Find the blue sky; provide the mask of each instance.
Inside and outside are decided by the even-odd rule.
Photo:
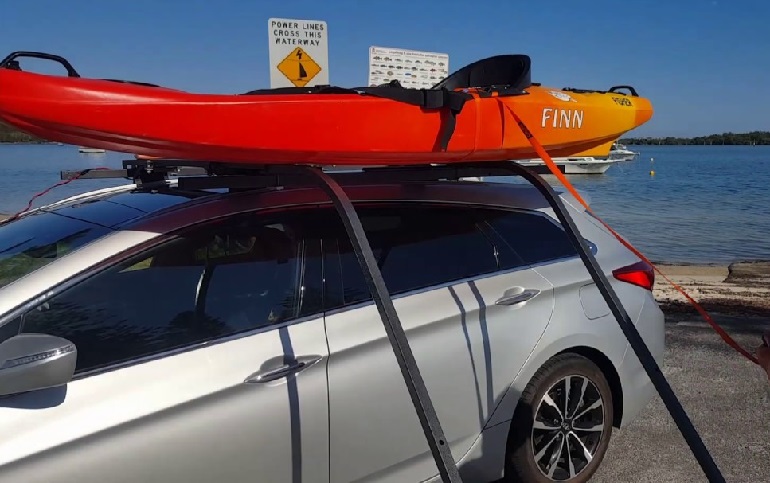
[[[507,1],[407,0],[372,1],[362,0],[291,1],[243,0],[133,0],[1,1],[3,22],[0,31],[0,57],[13,50],[39,50],[60,54],[70,59],[83,76],[140,80],[196,92],[237,93],[269,85],[267,20],[271,17],[326,20],[329,30],[330,82],[339,86],[359,86],[367,83],[369,45],[449,53],[451,71],[486,56],[504,53],[525,53],[533,58],[533,81],[556,87],[604,88],[628,83],[653,102],[656,112],[651,121],[631,134],[641,136],[687,136],[729,131],[770,130],[770,96],[763,91],[770,86],[770,2],[759,0],[705,0],[595,1],[543,0],[536,2]]]

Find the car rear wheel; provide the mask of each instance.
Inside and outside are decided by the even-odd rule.
[[[524,390],[512,420],[509,434],[505,481],[516,482],[561,482],[578,483],[588,481],[598,467],[607,449],[611,435],[613,416],[612,392],[607,381],[599,367],[586,357],[570,352],[554,357],[541,367]]]

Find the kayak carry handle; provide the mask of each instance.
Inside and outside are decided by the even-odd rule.
[[[614,86],[605,91],[601,90],[589,89],[584,89],[569,87],[565,87],[561,89],[564,91],[578,93],[594,93],[603,94],[616,93],[622,95],[627,95],[621,92],[617,92],[618,89],[628,89],[632,97],[639,97],[637,92],[632,86],[624,85],[620,85],[618,86]]]
[[[611,87],[608,91],[608,93],[616,93],[618,89],[628,89],[630,92],[631,96],[635,97],[639,97],[637,92],[632,86],[624,85],[618,85],[620,86],[615,86]]]
[[[16,59],[24,57],[32,58],[36,58],[55,61],[65,68],[69,77],[81,77],[70,63],[64,58],[57,55],[40,52],[26,51],[16,51],[4,58],[0,63],[0,68],[4,68],[14,70],[21,70],[19,63]]]

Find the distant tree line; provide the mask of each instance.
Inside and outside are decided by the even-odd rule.
[[[621,144],[630,145],[770,145],[770,132],[764,131],[754,131],[747,133],[734,133],[730,132],[689,138],[675,137],[666,137],[624,138],[620,140]]]
[[[50,142],[20,131],[12,127],[0,122],[0,143],[47,143]]]
[[[755,131],[747,133],[734,133],[730,132],[690,138],[674,137],[664,137],[624,138],[620,139],[620,144],[631,145],[753,145],[770,145],[770,132],[764,131]],[[47,143],[48,141],[17,130],[12,127],[0,122],[0,143]]]

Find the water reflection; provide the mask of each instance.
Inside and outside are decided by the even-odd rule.
[[[569,175],[568,179],[587,200],[598,215],[651,258],[656,261],[701,263],[706,262],[725,263],[746,259],[770,259],[770,244],[766,240],[766,234],[770,232],[770,153],[770,147],[727,146],[635,146],[642,154],[634,161],[615,164],[603,175]],[[563,188],[554,175],[543,175],[544,179],[558,189]],[[500,182],[527,183],[510,178],[487,178]]]

